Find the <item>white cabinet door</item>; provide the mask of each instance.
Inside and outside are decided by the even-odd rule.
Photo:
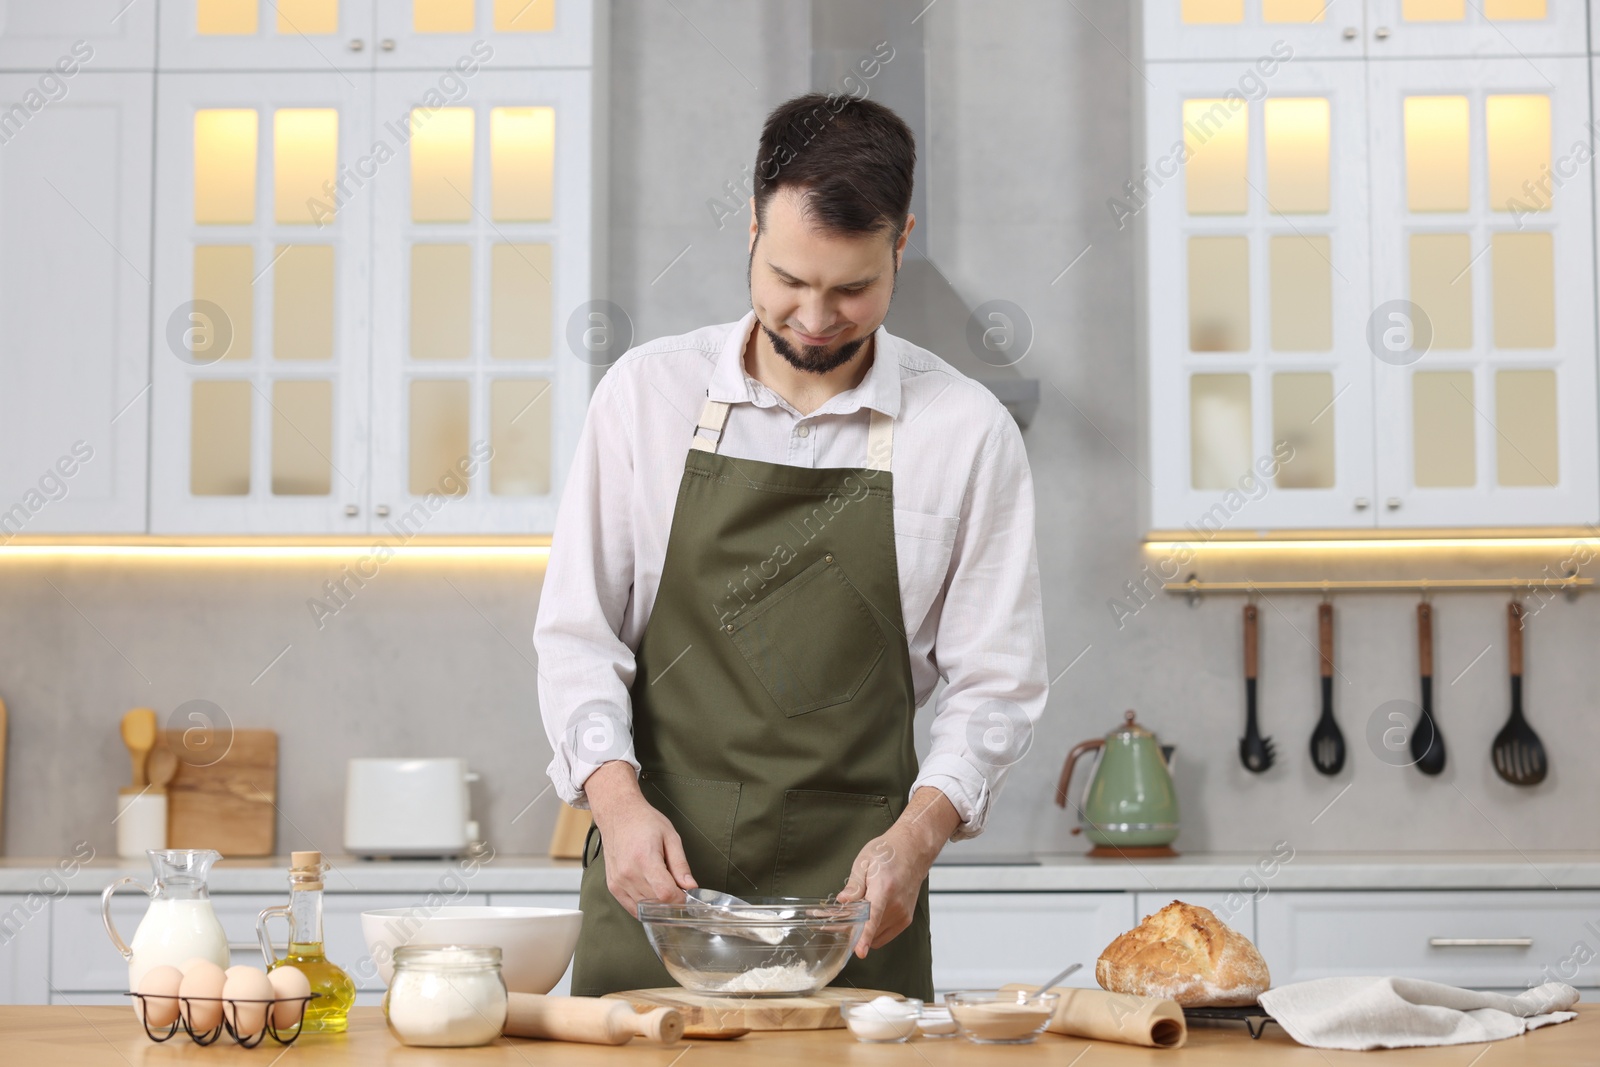
[[[0,896],[0,1004],[46,1004],[49,996],[49,918],[46,895],[35,893],[31,894]]]
[[[1157,60],[1228,59],[1251,61],[1283,52],[1302,59],[1333,57],[1360,58],[1364,51],[1365,0],[1143,0],[1141,8],[1145,58]],[[1247,63],[1235,65],[1240,76],[1248,73]]]
[[[378,43],[376,58],[379,69],[453,68],[459,63],[483,62],[494,69],[541,67],[587,67],[593,65],[595,0],[386,0],[378,6],[376,36]]]
[[[1372,115],[1374,315],[1385,342],[1374,347],[1380,524],[1399,527],[1502,527],[1583,524],[1600,519],[1600,489],[1597,485],[1592,191],[1585,173],[1589,158],[1589,71],[1584,59],[1539,58],[1370,63],[1369,109]]]
[[[1148,69],[1145,188],[1121,202],[1128,222],[1144,226],[1147,268],[1148,368],[1152,461],[1151,525],[1158,530],[1371,527],[1372,513],[1371,355],[1364,336],[1370,304],[1365,87],[1359,63],[1280,64],[1252,91],[1235,63],[1152,63]]]
[[[307,73],[290,77],[268,74],[161,74],[156,231],[163,235],[156,260],[152,351],[155,428],[152,437],[151,530],[157,533],[357,533],[366,530],[371,180],[382,165],[370,124],[371,74]]]
[[[243,70],[287,70],[356,72],[370,70],[373,62],[373,0],[161,0],[160,63],[162,70],[238,71]],[[402,0],[382,0],[387,4],[398,4]]]
[[[153,70],[155,61],[156,4],[131,3],[127,0],[0,0],[0,71],[54,69],[63,74],[59,61],[76,61],[94,70]],[[7,106],[17,98],[6,95]]]
[[[442,102],[434,73],[378,73],[377,134],[397,141],[397,155],[379,172],[372,195],[381,224],[373,235],[373,503],[375,521],[403,541],[420,533],[548,533],[587,403],[591,367],[568,349],[568,326],[592,290],[591,85],[587,70],[509,73],[479,70],[457,102]]]
[[[1367,53],[1370,57],[1491,56],[1513,57],[1536,66],[1543,66],[1543,57],[1555,55],[1580,56],[1586,54],[1587,21],[1584,0],[1369,0]]]
[[[962,988],[994,988],[1005,983],[1030,980],[1042,982],[1071,962],[1080,961],[1085,965],[1065,984],[1094,989],[1094,962],[1107,944],[1133,925],[1134,897],[1125,893],[978,893],[942,892],[930,894],[934,987],[940,992]]]
[[[1600,892],[1308,892],[1278,891],[1257,903],[1257,946],[1268,963],[1275,985],[1335,976],[1399,975],[1473,988],[1520,989],[1549,980],[1581,987],[1600,986]]]
[[[151,74],[80,71],[64,82],[65,94],[32,112],[0,111],[0,457],[0,542],[19,534],[145,531],[149,277],[151,273],[149,217],[153,91]],[[0,74],[0,100],[26,100],[39,86],[38,74]]]
[[[498,907],[536,907],[575,910],[579,909],[579,898],[577,893],[496,893],[489,896],[489,904]],[[572,970],[571,963],[557,985],[550,990],[550,995],[563,996],[570,994]]]

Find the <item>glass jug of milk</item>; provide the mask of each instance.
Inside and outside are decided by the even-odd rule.
[[[230,965],[228,938],[213,909],[206,882],[209,870],[222,855],[214,850],[147,850],[153,873],[153,885],[146,886],[133,877],[122,877],[107,887],[102,894],[102,918],[109,937],[129,963],[129,990],[136,991],[144,974],[152,968],[164,964],[178,967],[194,957],[209,959],[225,970]],[[112,922],[111,901],[117,889],[126,885],[136,886],[150,898],[149,907],[135,932],[131,946],[122,939]]]

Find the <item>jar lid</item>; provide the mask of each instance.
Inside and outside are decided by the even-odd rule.
[[[403,966],[429,970],[500,968],[502,959],[501,947],[488,945],[408,945],[397,948],[392,956],[397,969]]]

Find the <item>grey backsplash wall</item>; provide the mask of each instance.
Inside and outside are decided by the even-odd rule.
[[[1282,839],[1301,851],[1600,848],[1600,827],[1584,817],[1599,801],[1595,596],[1538,607],[1528,630],[1528,709],[1552,756],[1546,784],[1518,791],[1494,777],[1486,752],[1507,711],[1503,596],[1448,593],[1437,598],[1438,713],[1449,746],[1450,766],[1439,780],[1382,764],[1364,740],[1369,717],[1389,699],[1416,699],[1413,596],[1338,597],[1336,708],[1351,754],[1339,778],[1316,775],[1305,750],[1316,716],[1315,597],[1278,595],[1262,605],[1264,729],[1276,738],[1280,763],[1264,777],[1246,775],[1236,757],[1243,716],[1238,598],[1215,597],[1195,607],[1160,593],[1120,628],[1106,604],[1153,559],[1139,548],[1140,442],[1132,233],[1114,228],[1105,204],[1130,176],[1132,85],[1126,4],[945,0],[926,12],[931,119],[930,209],[940,224],[930,255],[969,302],[1010,298],[1030,312],[1038,338],[1020,370],[1044,380],[1042,408],[1026,435],[1037,492],[1041,574],[1055,688],[1031,753],[1014,769],[983,837],[959,849],[987,853],[1082,850],[1051,797],[1066,749],[1111,727],[1129,706],[1177,750],[1184,824],[1180,850],[1266,850]],[[538,717],[530,633],[540,591],[537,563],[393,561],[319,632],[305,602],[341,565],[333,559],[248,563],[53,561],[0,566],[0,691],[13,713],[4,838],[9,855],[56,856],[81,838],[110,854],[115,793],[129,769],[115,726],[122,709],[144,703],[165,712],[194,697],[216,701],[242,726],[273,726],[281,735],[279,848],[341,848],[344,759],[358,755],[463,754],[484,777],[474,804],[500,853],[543,852],[555,811],[543,773],[549,754]],[[752,159],[761,120],[773,104],[808,87],[806,5],[775,0],[618,0],[612,33],[611,298],[631,311],[639,340],[736,318],[747,308],[744,212],[719,229],[708,206]],[[1565,555],[1543,550],[1488,561],[1467,551],[1197,563],[1205,578],[1536,575]]]

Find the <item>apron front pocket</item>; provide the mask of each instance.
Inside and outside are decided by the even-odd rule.
[[[730,869],[734,827],[741,788],[740,783],[690,777],[653,771],[641,771],[639,777],[640,788],[646,799],[671,822],[680,836],[690,870],[699,885],[719,889],[727,884]]]
[[[886,832],[894,822],[887,795],[797,789],[785,791],[778,849],[774,868],[773,891],[776,896],[821,897],[843,890],[855,860],[866,843]]]
[[[887,642],[872,610],[836,563],[826,556],[812,563],[780,588],[727,624],[726,631],[753,673],[786,716],[797,716],[850,701],[880,661]]]

